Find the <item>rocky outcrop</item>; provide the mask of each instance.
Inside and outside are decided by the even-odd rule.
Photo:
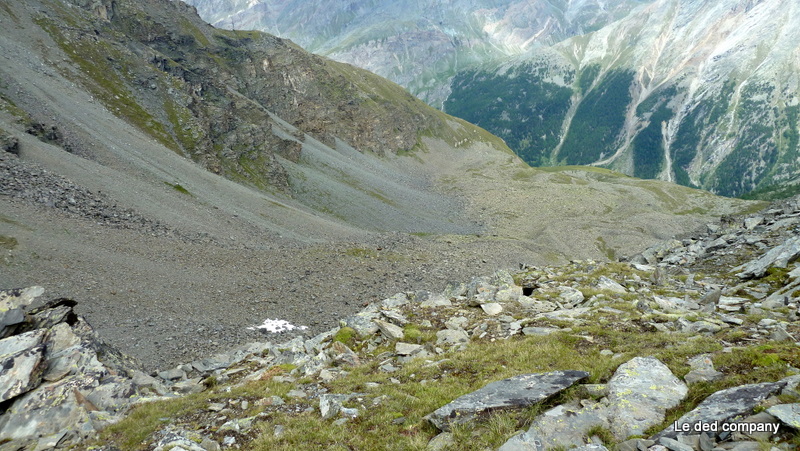
[[[74,301],[58,299],[43,304],[36,299],[43,294],[43,288],[33,287],[21,290],[0,290],[0,316],[2,323],[0,346],[0,441],[9,449],[48,449],[73,445],[120,420],[136,397],[151,392],[148,388],[138,385],[134,379],[138,369],[134,362],[103,343],[88,324],[73,311]]]

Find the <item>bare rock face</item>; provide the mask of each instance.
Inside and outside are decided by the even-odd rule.
[[[522,409],[544,400],[566,389],[590,375],[584,371],[556,371],[555,372],[521,375],[491,383],[476,391],[460,397],[430,414],[427,419],[437,427],[442,430],[448,431],[452,425],[476,421],[482,415],[499,410],[516,409]]]
[[[51,301],[33,309],[34,300],[44,292],[39,286],[22,290],[0,290],[0,310],[2,317],[0,348],[0,400],[6,408],[0,413],[0,438],[9,440],[13,448],[67,446],[90,436],[108,425],[118,421],[139,393],[139,387],[131,380],[136,368],[136,363],[101,342],[90,325],[72,311],[75,302],[63,299]]]

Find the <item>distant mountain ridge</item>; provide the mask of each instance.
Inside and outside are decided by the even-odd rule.
[[[293,40],[307,50],[362,67],[402,85],[431,105],[440,106],[449,93],[445,81],[461,69],[519,54],[539,45],[550,45],[567,38],[594,30],[626,15],[630,8],[649,1],[645,0],[624,0],[604,1],[594,0],[534,2],[514,0],[457,0],[453,1],[425,0],[398,2],[375,0],[336,0],[332,1],[274,0],[245,1],[241,0],[187,0],[203,18],[220,28],[258,29]]]
[[[516,153],[534,165],[595,164],[645,178],[658,178],[731,196],[785,197],[800,190],[799,133],[800,6],[791,1],[726,0],[711,3],[697,0],[522,2],[509,1],[415,2],[403,6],[375,1],[325,3],[324,10],[319,2],[217,2],[190,0],[204,17],[220,26],[263,28],[290,38],[310,50],[361,66],[395,80],[429,103],[479,125],[503,138]]]

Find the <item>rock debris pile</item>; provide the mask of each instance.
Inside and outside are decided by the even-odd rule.
[[[101,224],[114,227],[138,230],[156,235],[175,235],[185,240],[206,242],[211,239],[207,234],[197,233],[188,233],[173,229],[162,223],[154,221],[131,209],[119,207],[102,193],[94,193],[32,163],[20,159],[12,150],[18,147],[11,147],[5,152],[0,152],[0,195],[56,209],[62,212],[87,218]],[[0,144],[7,142],[0,136]]]
[[[0,443],[4,449],[49,449],[74,445],[121,419],[135,398],[153,392],[147,386],[150,378],[136,369],[136,363],[104,344],[85,320],[73,312],[75,302],[67,299],[58,299],[44,303],[36,301],[44,290],[38,286],[22,290],[0,290]]]

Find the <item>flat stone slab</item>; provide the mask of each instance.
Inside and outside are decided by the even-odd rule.
[[[728,422],[738,416],[746,416],[752,413],[753,409],[770,396],[781,391],[787,384],[786,380],[772,383],[750,384],[719,391],[711,395],[707,398],[693,410],[684,415],[666,429],[656,435],[655,440],[662,437],[675,438],[680,433],[687,433],[675,429],[676,427],[693,429],[697,425],[709,425],[717,422],[717,430],[722,431],[721,423]]]
[[[476,391],[462,396],[431,413],[426,418],[440,430],[449,431],[452,425],[473,422],[483,415],[500,410],[524,409],[536,403],[547,399],[589,376],[588,372],[568,370],[545,373],[521,375],[488,384],[484,387]]]
[[[783,423],[797,430],[800,430],[800,403],[796,403],[792,404],[782,404],[771,407],[766,412],[779,419]]]

